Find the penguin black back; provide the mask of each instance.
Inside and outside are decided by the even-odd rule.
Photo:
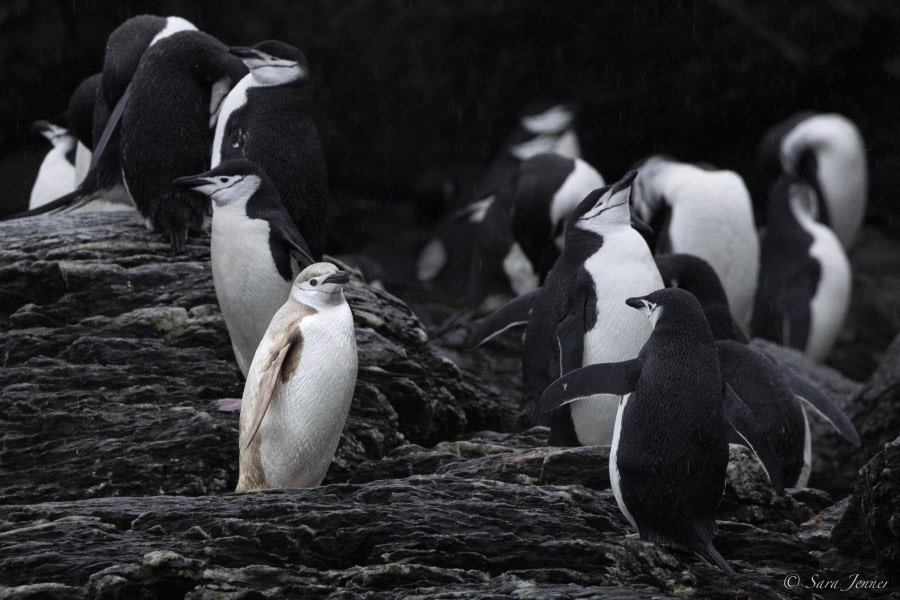
[[[221,159],[246,158],[260,166],[272,179],[287,210],[300,232],[308,242],[315,258],[319,258],[325,250],[325,242],[328,196],[328,174],[321,143],[313,115],[314,90],[307,59],[302,51],[282,42],[269,40],[250,48],[232,48],[232,53],[242,58],[251,70],[251,77],[263,79],[263,83],[246,88],[246,102],[229,115],[221,115],[226,120],[221,147]],[[287,77],[283,83],[276,78],[289,68],[295,70],[296,77]],[[296,66],[277,66],[279,62],[294,62]],[[264,81],[274,74],[274,83]]]
[[[96,96],[101,85],[102,75],[98,73],[83,80],[78,86],[70,98],[67,112],[69,128],[80,142],[89,149],[93,149],[94,109]]]
[[[176,253],[182,252],[189,231],[198,231],[210,209],[208,201],[172,184],[176,178],[205,171],[208,167],[212,135],[209,127],[212,90],[213,85],[226,78],[234,82],[244,75],[245,69],[239,59],[230,55],[224,45],[213,37],[198,31],[181,31],[158,41],[147,50],[132,81],[133,89],[122,117],[121,151],[125,181],[138,209],[153,229],[166,235]]]

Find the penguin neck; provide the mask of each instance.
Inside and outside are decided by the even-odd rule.
[[[346,303],[344,295],[342,290],[331,293],[312,291],[302,291],[293,285],[290,295],[291,300],[310,307],[321,313],[326,313],[340,307]]]

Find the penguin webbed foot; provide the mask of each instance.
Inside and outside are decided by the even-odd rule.
[[[233,412],[240,411],[242,404],[242,398],[221,398],[223,399],[216,400],[214,404],[217,410],[221,412]]]

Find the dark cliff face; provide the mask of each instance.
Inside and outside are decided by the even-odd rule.
[[[38,218],[0,224],[0,440],[0,596],[11,598],[142,598],[335,597],[598,597],[644,598],[683,595],[724,598],[812,597],[814,577],[849,583],[854,572],[881,583],[896,573],[898,536],[891,520],[897,511],[895,447],[880,453],[884,440],[895,437],[899,379],[895,342],[875,376],[863,386],[787,351],[782,358],[826,386],[860,427],[864,447],[853,453],[845,443],[818,435],[814,447],[822,484],[834,493],[806,488],[775,498],[758,464],[744,450],[733,448],[716,544],[739,572],[731,581],[693,557],[633,539],[608,487],[608,448],[548,448],[546,427],[519,431],[515,422],[519,390],[515,335],[465,355],[427,340],[418,320],[403,303],[358,281],[348,285],[347,297],[353,309],[362,370],[346,429],[323,488],[234,495],[237,472],[237,415],[214,411],[214,399],[241,394],[242,384],[215,299],[208,262],[208,239],[192,239],[184,255],[176,257],[132,215],[82,215]],[[364,371],[374,365],[406,376],[397,378]],[[884,588],[857,593],[857,597],[882,597]],[[784,585],[791,573],[802,577],[798,588]],[[855,468],[877,454],[857,480]],[[836,499],[855,486],[852,498]]]
[[[24,199],[44,143],[29,136],[28,123],[60,113],[80,80],[101,68],[105,36],[127,17],[147,12],[181,15],[226,43],[246,45],[274,37],[295,45],[307,53],[315,76],[317,118],[335,191],[371,194],[393,201],[406,198],[419,175],[434,165],[472,161],[486,164],[526,102],[548,96],[576,101],[581,107],[578,123],[586,158],[609,179],[616,179],[634,162],[650,153],[667,152],[685,160],[709,162],[736,169],[755,183],[754,151],[765,129],[799,110],[839,111],[858,123],[867,143],[873,180],[871,214],[896,231],[898,180],[900,121],[887,98],[897,97],[900,17],[892,0],[849,2],[704,0],[621,2],[570,1],[561,6],[536,0],[337,3],[324,0],[290,3],[263,0],[252,5],[232,1],[164,2],[125,0],[116,3],[16,0],[14,9],[0,13],[0,69],[5,75],[0,100],[0,167],[20,191],[5,199],[4,213]],[[27,146],[32,151],[28,163],[20,152]]]

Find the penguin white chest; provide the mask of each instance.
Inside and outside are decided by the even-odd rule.
[[[269,487],[307,487],[319,485],[326,474],[339,442],[350,407],[357,377],[357,352],[351,312],[347,303],[306,317],[300,323],[303,345],[299,361],[287,381],[277,381],[271,405],[260,427],[260,463]]]
[[[852,282],[851,267],[841,244],[836,235],[827,227],[806,219],[803,226],[813,235],[813,242],[809,251],[810,255],[818,261],[820,266],[820,278],[815,292],[810,302],[810,327],[805,352],[816,361],[824,360],[832,348],[846,317],[850,302]]]
[[[29,209],[33,209],[50,202],[74,190],[75,186],[75,168],[66,158],[67,147],[56,146],[47,153],[41,165],[30,195]]]
[[[211,169],[221,164],[224,139],[227,124],[232,114],[247,103],[247,90],[254,85],[254,79],[248,74],[241,79],[229,92],[219,107],[213,142],[211,160]]]
[[[604,245],[584,263],[595,283],[597,320],[593,327],[585,332],[582,365],[628,360],[636,357],[652,331],[652,324],[639,312],[626,305],[625,300],[631,297],[643,296],[663,287],[661,278],[646,244],[637,232],[628,227],[604,236]],[[600,394],[572,404],[570,413],[577,438],[582,445],[611,445],[620,396]]]
[[[625,503],[621,489],[621,479],[617,463],[618,455],[618,451],[622,436],[622,426],[623,414],[630,398],[632,394],[628,394],[622,397],[617,410],[610,452],[609,465],[610,482],[618,505],[620,509],[634,528],[637,529],[636,522],[632,516]]]
[[[270,229],[267,221],[238,216],[216,207],[213,213],[211,243],[211,264],[215,290],[229,333],[239,366],[246,377],[255,352],[273,316],[286,301],[290,292],[292,282],[284,280],[276,269],[269,246]]]

